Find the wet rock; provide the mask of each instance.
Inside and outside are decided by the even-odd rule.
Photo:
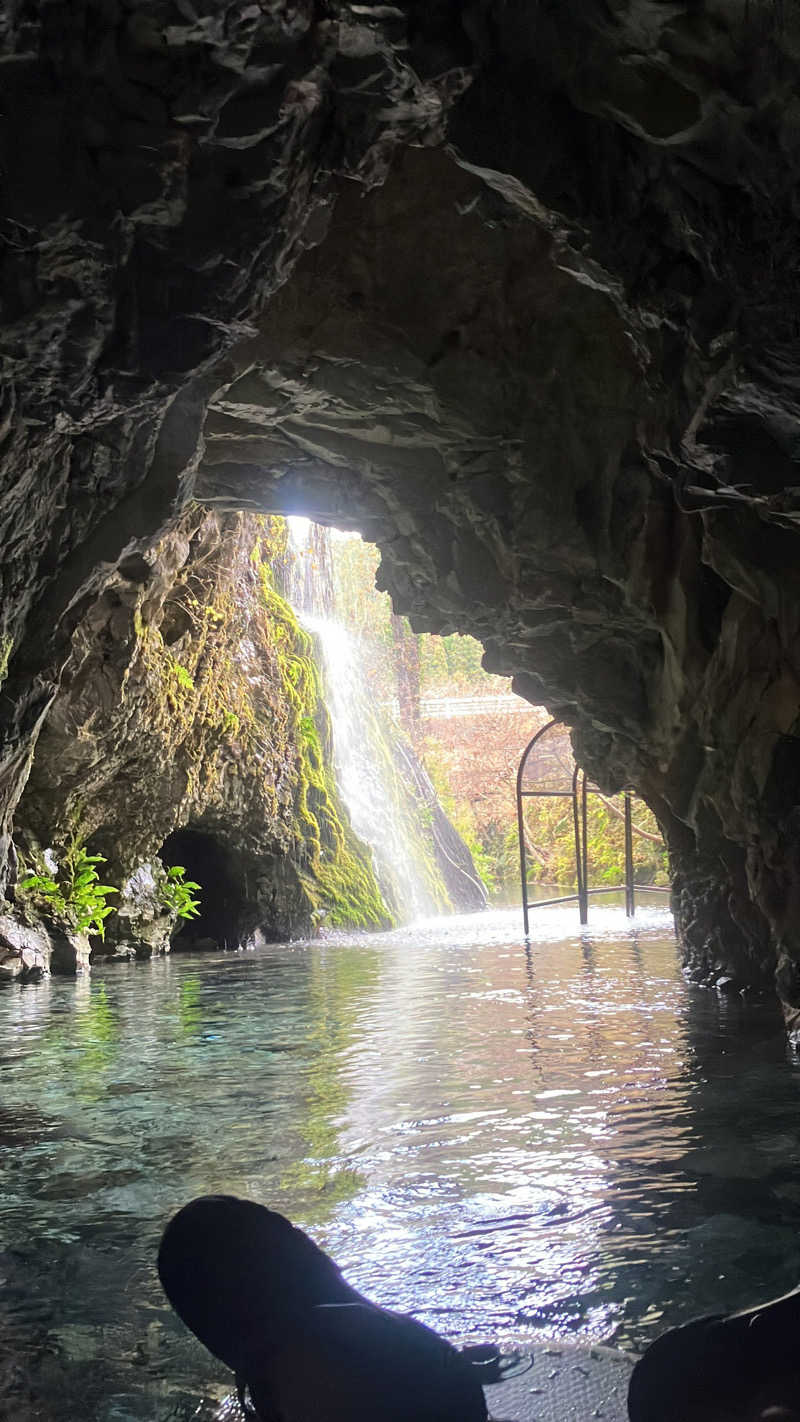
[[[470,850],[443,810],[429,775],[410,742],[405,739],[394,742],[393,753],[399,776],[408,787],[414,812],[420,824],[427,851],[441,876],[452,909],[458,912],[471,912],[486,909],[488,902],[487,893],[474,864]]]
[[[134,958],[146,959],[168,953],[170,949],[170,937],[175,921],[175,915],[165,905],[160,891],[166,880],[166,872],[158,860],[140,864],[124,881],[114,904],[114,911],[106,921],[104,939],[93,947],[92,959],[109,959],[128,961]]]
[[[15,953],[4,955],[0,960],[0,982],[5,982],[12,981],[22,975],[23,967],[20,954]]]
[[[49,971],[51,941],[43,926],[24,924],[8,913],[0,915],[0,981],[37,981]]]
[[[77,976],[89,971],[91,958],[91,945],[88,937],[85,933],[69,932],[53,922],[48,929],[50,944],[50,970],[58,975]]]

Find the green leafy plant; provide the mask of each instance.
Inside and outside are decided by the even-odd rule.
[[[18,891],[49,913],[64,920],[74,931],[95,934],[103,939],[105,931],[105,920],[115,909],[106,900],[119,891],[112,886],[100,883],[96,865],[106,863],[105,856],[88,854],[83,846],[68,850],[59,868],[57,878],[48,873],[31,873],[22,877],[18,886]]]
[[[17,893],[32,901],[37,901],[50,912],[60,916],[66,914],[66,902],[57,881],[50,875],[42,873],[25,873],[17,885]]]
[[[67,906],[78,931],[96,933],[102,940],[105,930],[105,920],[115,909],[105,901],[109,896],[118,892],[113,886],[101,884],[96,866],[107,862],[103,855],[88,855],[83,847],[66,856],[65,866],[69,877],[67,888]]]
[[[167,868],[166,879],[159,884],[159,896],[165,907],[176,914],[178,918],[189,919],[199,916],[200,900],[194,897],[193,891],[201,889],[201,885],[195,881],[185,879],[186,869],[178,864]]]

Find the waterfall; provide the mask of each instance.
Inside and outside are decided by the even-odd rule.
[[[387,901],[401,919],[428,915],[449,906],[446,889],[413,821],[419,811],[397,771],[390,743],[384,735],[360,657],[358,640],[330,614],[333,607],[332,568],[327,531],[300,518],[287,519],[293,556],[287,573],[287,595],[304,627],[314,636],[321,658],[327,706],[331,718],[336,779],[355,833],[372,851],[376,873]]]
[[[288,542],[286,566],[283,570],[285,597],[300,616],[308,613],[324,618],[332,618],[334,606],[334,578],[329,529],[300,516],[287,517]]]
[[[395,773],[390,749],[382,736],[368,692],[355,638],[338,622],[303,611],[300,621],[315,637],[323,658],[327,705],[331,717],[334,748],[334,766],[340,791],[356,834],[372,848],[377,876],[386,894],[403,918],[433,913],[441,905],[428,885],[424,851],[407,825],[409,811],[404,788]]]

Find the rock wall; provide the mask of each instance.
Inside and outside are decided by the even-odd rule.
[[[0,796],[5,847],[34,744],[82,621],[119,581],[137,539],[152,536],[190,494],[213,507],[297,511],[360,528],[383,547],[383,581],[419,629],[468,631],[485,642],[489,664],[574,726],[577,756],[608,790],[629,780],[655,808],[672,849],[678,917],[692,973],[737,984],[776,981],[791,1024],[800,1008],[800,734],[797,543],[798,358],[797,233],[799,19],[793,8],[764,0],[654,6],[646,0],[475,0],[357,6],[330,0],[283,3],[57,0],[46,6],[8,6],[0,24],[5,86],[2,351],[6,379],[0,436],[4,694],[0,746]]]
[[[325,749],[329,729],[306,636],[273,585],[271,560],[285,541],[282,523],[249,516],[208,514],[200,510],[183,516],[152,548],[125,562],[75,631],[73,654],[38,745],[16,818],[17,842],[35,868],[38,850],[52,846],[60,856],[74,843],[105,856],[102,877],[123,890],[94,953],[135,951],[141,956],[164,949],[175,925],[159,892],[165,865],[181,864],[200,885],[201,916],[185,924],[177,945],[207,942],[233,946],[258,934],[269,939],[307,934],[316,924],[382,926],[389,921],[365,851],[355,839],[339,803]]]

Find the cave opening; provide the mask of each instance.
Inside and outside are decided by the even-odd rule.
[[[211,833],[193,828],[183,827],[170,834],[159,851],[159,858],[167,869],[180,864],[185,870],[185,878],[201,885],[195,896],[199,901],[199,915],[189,919],[179,919],[172,939],[173,949],[220,946],[219,948],[236,947],[243,939],[248,903],[244,885],[232,852]]]
[[[289,514],[284,581],[287,597],[316,636],[333,728],[334,755],[351,820],[362,840],[370,845],[387,885],[395,882],[398,847],[389,842],[397,827],[422,817],[434,839],[441,833],[452,848],[434,848],[437,864],[459,907],[516,906],[520,896],[518,830],[509,796],[525,746],[551,719],[547,709],[517,694],[512,680],[487,668],[484,644],[476,638],[453,630],[441,634],[417,628],[417,623],[397,611],[382,584],[380,547],[359,532]],[[537,798],[525,804],[525,834],[530,843],[530,875],[539,895],[560,897],[576,887],[572,820]],[[624,804],[600,795],[592,785],[587,816],[588,857],[592,867],[592,894],[623,883],[626,872]],[[658,823],[644,801],[639,803],[633,829],[638,886],[663,893],[667,883],[667,854]],[[382,765],[388,760],[398,766],[397,779],[413,782],[420,805],[410,806],[383,782]],[[570,791],[575,767],[567,727],[563,727],[564,773]],[[425,891],[394,883],[396,901],[419,901]],[[382,740],[370,749],[370,728],[377,719]],[[405,864],[413,863],[414,847],[405,842],[400,853]],[[432,819],[445,808],[434,832]]]

